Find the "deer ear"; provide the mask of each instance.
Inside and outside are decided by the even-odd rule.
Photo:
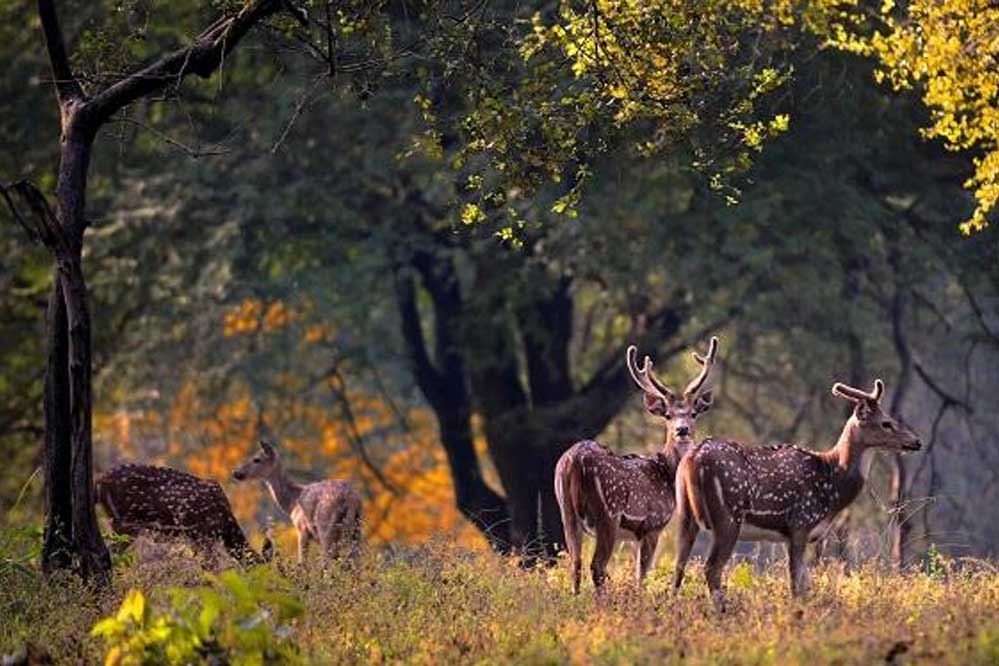
[[[709,410],[713,404],[713,396],[711,391],[707,391],[700,395],[699,395],[694,404],[693,409],[695,414],[699,415]]]
[[[276,454],[276,450],[274,446],[268,442],[264,440],[260,440],[260,448],[265,454],[269,456],[273,456]]]
[[[662,397],[647,393],[643,393],[643,399],[646,409],[652,414],[658,416],[666,416],[667,412],[667,406],[665,401]]]
[[[876,402],[880,402],[882,396],[884,392],[884,382],[880,379],[876,379],[872,399]]]

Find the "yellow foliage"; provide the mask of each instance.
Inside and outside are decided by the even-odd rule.
[[[977,204],[972,216],[959,227],[966,234],[984,229],[988,224],[987,217],[999,202],[999,5],[989,0],[912,0],[899,9],[892,0],[884,0],[878,16],[879,28],[870,34],[844,33],[831,40],[837,47],[877,57],[879,65],[875,77],[898,90],[914,87],[918,88],[931,115],[931,123],[924,131],[924,136],[941,139],[950,150],[973,150],[980,155],[973,158],[974,173],[964,185],[973,191]]]

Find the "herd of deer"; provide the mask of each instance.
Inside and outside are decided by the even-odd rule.
[[[836,382],[831,392],[855,405],[834,447],[820,453],[793,445],[757,446],[711,437],[696,443],[693,422],[712,405],[711,390],[718,350],[718,338],[712,338],[707,356],[694,355],[702,370],[678,396],[654,375],[649,357],[638,367],[635,346],[628,349],[626,359],[631,376],[643,392],[646,409],[668,422],[662,450],[654,456],[617,455],[594,441],[579,441],[563,455],[556,466],[555,485],[564,523],[566,544],[570,556],[574,592],[579,592],[582,535],[585,530],[597,538],[591,568],[594,585],[601,589],[606,579],[606,566],[618,539],[635,540],[637,547],[636,577],[640,584],[652,563],[659,535],[676,512],[677,536],[673,589],[679,590],[694,542],[700,529],[711,533],[711,544],[705,568],[707,584],[716,607],[725,609],[721,575],[739,540],[777,541],[787,543],[792,595],[802,596],[808,589],[804,555],[807,544],[822,538],[838,516],[861,492],[875,449],[911,451],[921,448],[919,436],[899,420],[883,412],[880,403],[885,387],[879,378],[871,393]]]
[[[96,498],[110,518],[112,531],[134,537],[144,532],[187,539],[201,554],[211,555],[219,542],[233,558],[242,563],[257,564],[271,559],[273,547],[268,538],[260,555],[254,552],[233,515],[230,504],[220,484],[172,468],[129,463],[114,467],[96,480]],[[308,544],[318,541],[326,561],[346,556],[349,562],[356,558],[360,547],[362,506],[360,494],[349,481],[329,480],[305,484],[296,483],[286,474],[277,449],[271,444],[261,440],[259,450],[245,463],[233,471],[235,481],[256,479],[264,482],[276,503],[291,519],[297,531],[299,561],[304,562]]]
[[[836,382],[831,392],[855,405],[833,448],[817,453],[793,445],[757,446],[711,437],[697,442],[694,435],[695,420],[711,407],[719,343],[713,337],[707,355],[692,354],[702,369],[679,396],[655,376],[649,356],[638,366],[636,347],[629,347],[625,359],[631,376],[642,391],[646,410],[668,422],[661,451],[651,456],[616,454],[593,440],[578,441],[562,455],[556,466],[554,484],[564,526],[565,545],[570,559],[573,591],[579,592],[583,533],[588,532],[597,540],[590,568],[594,585],[599,591],[606,583],[606,567],[619,539],[636,542],[636,580],[640,584],[653,563],[660,535],[676,513],[677,533],[673,590],[680,588],[693,544],[701,529],[712,535],[705,569],[707,584],[716,607],[725,609],[721,575],[739,540],[779,541],[787,544],[792,595],[802,596],[808,589],[804,555],[807,545],[824,537],[836,518],[861,492],[870,464],[870,456],[877,448],[908,451],[920,449],[920,439],[910,428],[880,408],[885,385],[877,379],[871,393]],[[253,551],[235,519],[228,500],[220,485],[171,468],[126,463],[111,470],[97,480],[97,496],[115,532],[134,536],[143,531],[188,538],[198,550],[207,552],[220,542],[235,559],[248,564],[269,560],[274,550],[268,539],[260,555]],[[351,562],[357,555],[361,539],[361,497],[351,482],[334,480],[299,485],[287,476],[276,447],[264,441],[250,459],[232,472],[236,481],[260,479],[297,529],[299,562],[304,560],[309,542],[318,541],[325,560],[345,557]]]

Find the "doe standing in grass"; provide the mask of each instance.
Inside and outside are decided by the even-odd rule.
[[[285,472],[276,446],[261,440],[259,448],[248,461],[233,471],[233,478],[238,481],[258,479],[266,484],[274,500],[290,517],[298,532],[298,558],[303,562],[310,541],[319,541],[325,560],[335,559],[345,554],[350,562],[356,558],[360,546],[361,534],[362,503],[360,495],[352,483],[341,480],[329,480],[304,484],[295,483]]]
[[[592,579],[597,590],[602,587],[606,578],[606,567],[619,538],[636,541],[636,579],[640,585],[652,564],[660,534],[672,516],[674,509],[674,475],[682,455],[693,442],[695,419],[709,409],[712,401],[710,388],[719,340],[713,337],[706,357],[694,352],[694,358],[702,366],[699,374],[679,396],[675,394],[653,374],[651,360],[646,356],[640,369],[636,362],[637,348],[631,345],[627,350],[626,361],[633,380],[644,393],[645,407],[653,414],[664,418],[667,422],[662,450],[654,456],[618,455],[596,442],[588,440],[577,442],[561,456],[556,466],[554,484],[564,526],[566,546],[571,562],[574,594],[579,592],[581,572],[581,549],[584,530],[596,537],[596,548],[591,564]]]
[[[804,557],[807,544],[822,537],[840,512],[853,502],[863,488],[873,452],[878,449],[913,451],[922,447],[919,436],[901,421],[883,412],[880,402],[885,388],[880,378],[871,393],[839,383],[833,384],[832,393],[855,404],[834,448],[816,453],[791,445],[752,447],[735,442],[709,438],[690,450],[682,460],[676,474],[677,544],[674,590],[681,586],[686,565],[699,528],[712,532],[712,542],[705,570],[707,583],[717,609],[725,609],[721,575],[739,539],[783,541],[787,544],[792,595],[801,597],[807,590],[807,572]]]

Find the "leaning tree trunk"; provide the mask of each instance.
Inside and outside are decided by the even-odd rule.
[[[94,140],[101,126],[125,107],[193,74],[208,79],[254,25],[291,6],[282,0],[256,0],[210,24],[193,42],[120,78],[91,96],[72,71],[54,0],[38,0],[38,15],[48,52],[60,114],[61,148],[56,190],[57,206],[55,213],[37,187],[23,181],[9,187],[0,185],[0,192],[17,222],[49,249],[55,261],[54,281],[47,319],[48,361],[44,399],[46,420],[45,451],[47,517],[42,566],[46,573],[75,566],[82,576],[104,582],[109,581],[110,557],[99,532],[93,501],[92,474],[92,398],[91,323],[82,260],[83,235],[87,226],[85,204],[88,169]],[[27,218],[10,194],[18,195],[31,213]]]
[[[46,430],[45,455],[47,487],[46,492],[50,510],[43,553],[43,571],[49,572],[74,565],[83,577],[107,582],[111,567],[110,556],[99,531],[93,500],[92,467],[92,380],[90,317],[87,301],[87,289],[82,267],[82,243],[85,226],[85,199],[87,172],[94,133],[80,117],[78,105],[67,105],[63,110],[63,133],[57,185],[57,211],[55,215],[41,202],[37,218],[41,224],[38,234],[55,259],[54,283],[47,330],[49,355],[45,397]],[[67,541],[71,546],[72,558],[66,552]]]

